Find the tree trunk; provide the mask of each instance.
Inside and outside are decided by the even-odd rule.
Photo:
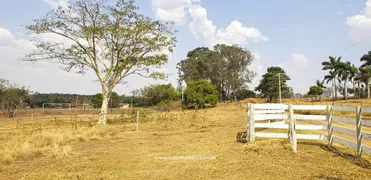
[[[223,86],[221,83],[220,88],[219,97],[220,95],[219,99],[220,97],[220,102],[224,101],[223,100]]]
[[[107,123],[107,119],[106,116],[108,111],[109,97],[108,93],[102,93],[102,103],[100,115],[99,119],[98,124],[105,124]]]
[[[335,75],[334,83],[335,89],[335,102],[337,99],[337,90],[338,92],[337,88],[338,89],[336,85],[337,75]]]
[[[353,90],[354,98],[356,98],[356,93],[355,82],[353,78],[352,82],[353,84]]]
[[[345,79],[344,84],[344,99],[347,100],[347,79]]]
[[[358,80],[358,98],[361,99],[361,91],[360,84],[360,80]]]
[[[367,87],[367,97],[370,98],[370,92],[369,81],[368,79],[366,85],[367,83],[366,87],[367,85],[366,89]]]
[[[333,79],[332,82],[332,102],[336,101],[335,100],[335,92],[336,94],[335,85],[335,79]]]

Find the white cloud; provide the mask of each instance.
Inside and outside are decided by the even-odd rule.
[[[339,15],[342,15],[344,13],[340,11],[336,13]]]
[[[256,73],[256,77],[253,80],[249,88],[251,90],[252,90],[259,85],[260,80],[263,74],[263,68],[264,68],[261,62],[261,57],[259,52],[252,52],[252,53],[254,57],[254,61],[252,63],[250,67],[252,71],[254,71]]]
[[[189,27],[192,33],[197,37],[202,36],[207,39],[210,38],[215,35],[216,31],[216,27],[213,25],[213,21],[207,19],[207,10],[201,6],[199,5],[193,5],[189,10],[189,11],[192,21],[189,25]]]
[[[198,2],[201,0],[170,0],[172,1],[166,0],[152,0],[152,8],[155,10],[155,14],[158,19],[166,21],[173,21],[178,24],[183,24],[185,21],[187,14],[186,9],[187,9],[192,6],[192,2]]]
[[[239,21],[233,21],[225,28],[217,29],[213,23],[213,21],[208,19],[207,14],[207,10],[199,5],[192,5],[189,10],[190,16],[192,20],[189,26],[192,33],[197,37],[202,36],[206,41],[207,46],[211,47],[216,44],[221,43],[230,45],[237,44],[237,45],[246,44],[250,40],[254,42],[264,41],[268,41],[270,39],[263,35],[258,29],[251,27],[246,27],[242,25]]]
[[[303,54],[294,52],[294,53],[291,54],[291,58],[288,59],[288,60],[281,64],[278,64],[278,66],[282,67],[288,74],[291,78],[292,77],[296,76],[296,73],[300,72],[308,65],[309,61],[307,57]]]
[[[44,2],[51,6],[51,8],[55,9],[59,7],[59,6],[66,7],[68,6],[68,0],[43,0]]]
[[[346,21],[346,23],[350,28],[348,35],[351,40],[356,41],[360,41],[370,37],[371,27],[371,0],[368,0],[366,3],[366,8],[358,14],[355,15],[347,18]]]
[[[30,41],[22,39],[16,39],[14,35],[8,30],[0,27],[0,55],[3,57],[10,57],[15,55],[13,54],[26,53],[32,51],[35,47]],[[4,58],[3,58],[1,59],[6,59]]]
[[[296,53],[292,53],[292,61],[294,66],[298,68],[302,68],[306,66],[307,65],[309,61],[308,60],[305,56],[304,54]]]

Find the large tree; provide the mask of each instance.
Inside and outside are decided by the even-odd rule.
[[[229,98],[231,94],[233,94],[242,88],[246,88],[248,84],[256,74],[252,71],[248,69],[254,58],[251,52],[237,46],[230,46],[222,44],[214,45],[213,51],[205,47],[200,47],[188,52],[187,59],[183,60],[178,64],[178,68],[181,72],[181,80],[188,81],[192,81],[202,79],[208,80],[218,88],[220,101]]]
[[[262,96],[268,98],[268,102],[272,102],[273,98],[275,98],[277,102],[277,98],[279,95],[279,88],[281,88],[281,91],[282,97],[289,97],[293,95],[292,90],[292,88],[287,85],[287,81],[291,79],[289,77],[286,73],[281,67],[270,67],[267,69],[267,73],[263,75],[258,86],[254,89],[257,91],[261,92]]]
[[[116,4],[114,5],[106,0],[76,0],[67,7],[59,7],[51,11],[45,16],[36,20],[34,24],[25,27],[32,32],[30,33],[43,34],[47,33],[56,35],[65,39],[68,43],[48,41],[40,41],[36,42],[37,49],[23,59],[30,61],[37,61],[44,60],[53,61],[64,65],[64,69],[68,71],[76,67],[81,74],[89,69],[95,73],[101,86],[102,92],[102,103],[100,117],[98,123],[105,124],[108,105],[114,87],[125,79],[129,75],[136,74],[148,77],[159,78],[164,76],[157,72],[151,71],[151,68],[158,68],[169,60],[166,52],[172,51],[175,44],[175,39],[171,27],[171,23],[155,21],[138,13],[137,9],[132,0],[117,0]]]

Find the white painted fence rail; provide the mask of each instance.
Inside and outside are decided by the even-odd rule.
[[[255,141],[255,137],[266,138],[289,138],[293,151],[296,153],[297,139],[324,140],[328,140],[328,145],[332,147],[333,141],[356,149],[356,157],[362,157],[362,150],[371,154],[371,148],[362,144],[362,139],[371,140],[371,134],[362,132],[362,126],[371,126],[371,120],[361,120],[361,112],[371,112],[371,107],[361,107],[318,105],[297,105],[275,104],[248,104],[248,120],[247,141]],[[314,115],[294,114],[294,110],[307,110],[326,111],[326,115]],[[287,129],[289,133],[277,133],[259,132],[255,133],[255,128]],[[296,124],[296,120],[309,120],[326,121],[327,125],[310,125]],[[296,134],[296,130],[327,130],[327,135],[309,134]],[[355,112],[356,116],[352,118],[337,116],[332,116],[332,111],[342,111]],[[338,137],[333,137],[333,132],[345,134],[351,136],[356,136],[357,142],[352,141]],[[333,122],[338,122],[351,124],[355,125],[355,130],[351,129],[333,126]],[[277,120],[282,119],[281,123],[271,123],[271,120]],[[255,123],[255,121],[259,121],[259,123]],[[268,119],[268,123],[264,123],[267,121]]]

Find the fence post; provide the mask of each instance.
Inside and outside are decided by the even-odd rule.
[[[139,131],[139,110],[137,110],[137,115],[136,120],[137,122],[136,127],[136,131]]]
[[[289,127],[289,140],[292,145],[292,148],[293,152],[297,152],[297,140],[295,128],[295,123],[296,125],[294,116],[293,107],[291,103],[289,106],[289,116],[290,120]]]
[[[361,157],[362,155],[362,133],[361,129],[362,125],[361,120],[362,122],[361,117],[361,108],[362,107],[358,106],[356,108],[356,124],[357,140],[357,150],[356,155],[357,157]]]
[[[254,132],[255,131],[254,126],[254,120],[255,122],[254,115],[254,104],[250,104],[249,106],[248,113],[249,111],[248,121],[249,125],[248,130],[248,141],[255,141],[255,137]]]
[[[333,131],[332,116],[332,107],[333,106],[329,105],[327,107],[327,114],[326,118],[328,122],[328,146],[331,147],[333,143],[333,137],[332,135]]]

